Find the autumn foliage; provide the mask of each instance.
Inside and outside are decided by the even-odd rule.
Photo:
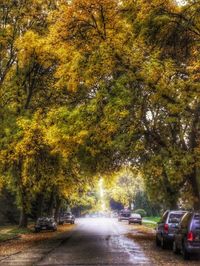
[[[151,199],[159,201],[165,207],[176,207],[179,202],[198,208],[200,203],[200,62],[199,56],[200,26],[199,1],[188,1],[186,5],[178,5],[176,1],[148,0],[74,0],[70,1],[42,0],[8,1],[0,0],[0,188],[9,190],[16,195],[16,200],[21,211],[21,227],[27,224],[27,215],[31,213],[33,204],[38,198],[49,199],[53,197],[58,209],[63,198],[80,204],[80,198],[88,192],[97,181],[99,175],[108,175],[126,165],[133,166],[138,169]]]

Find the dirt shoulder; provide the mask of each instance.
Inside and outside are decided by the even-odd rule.
[[[38,245],[39,245],[46,241],[52,240],[58,238],[64,234],[65,233],[72,231],[75,227],[77,225],[66,224],[64,225],[58,226],[58,230],[55,232],[48,232],[46,231],[38,233],[34,233],[32,228],[29,228],[29,231],[27,231],[23,234],[18,234],[11,239],[12,240],[1,241],[0,244],[0,257],[9,256],[13,254],[19,253],[25,249]]]
[[[163,250],[160,248],[156,247],[155,242],[155,230],[144,225],[130,225],[129,227],[130,229],[130,233],[126,236],[131,239],[132,239],[138,243],[144,251],[144,252],[148,258],[152,261],[153,265],[165,265],[163,266],[171,265],[169,266],[174,265],[179,266],[186,265],[193,266],[200,265],[200,259],[195,257],[191,260],[187,262],[185,262],[182,258],[182,256],[173,254],[172,250]]]

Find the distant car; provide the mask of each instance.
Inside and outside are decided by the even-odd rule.
[[[75,217],[71,212],[67,212],[69,213],[66,213],[60,216],[59,219],[59,224],[60,224],[64,225],[62,224],[67,223],[74,224],[75,222]]]
[[[188,212],[182,218],[179,224],[178,229],[174,237],[173,248],[174,253],[179,253],[180,251],[183,255],[184,259],[189,259],[191,254],[195,253],[200,254],[200,212],[196,213]]]
[[[42,218],[38,218],[36,223],[35,226],[35,232],[39,232],[43,230],[49,230],[56,231],[57,229],[57,224],[54,218],[50,217],[40,217]]]
[[[163,215],[160,221],[158,222],[156,230],[156,242],[157,246],[161,246],[164,249],[168,247],[166,246],[172,245],[174,239],[174,235],[177,229],[177,227],[181,219],[186,212],[187,211],[179,210],[167,210]]]
[[[116,212],[112,212],[111,214],[111,218],[118,218],[118,213]]]
[[[136,213],[132,213],[130,217],[129,218],[128,222],[129,224],[133,223],[137,223],[141,225],[142,223],[142,219],[141,215]]]
[[[126,220],[130,220],[129,219],[131,215],[131,214],[130,210],[124,210],[120,211],[118,218],[118,221]]]

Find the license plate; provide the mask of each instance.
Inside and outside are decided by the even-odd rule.
[[[200,236],[198,235],[196,235],[195,238],[196,241],[199,241],[200,240]]]
[[[46,229],[46,227],[42,227],[42,229]]]

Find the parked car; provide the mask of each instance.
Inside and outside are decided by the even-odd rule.
[[[118,218],[118,213],[113,211],[111,214],[111,217],[114,218]]]
[[[186,212],[187,211],[179,210],[167,210],[163,215],[160,221],[158,222],[156,230],[156,242],[157,246],[161,246],[163,249],[167,247],[168,246],[173,244],[174,236],[175,233],[177,229],[177,227],[181,219]]]
[[[62,225],[65,223],[69,223],[74,224],[75,222],[75,216],[70,212],[62,214],[59,218],[59,224],[63,224]]]
[[[130,210],[121,210],[118,217],[118,221],[127,220],[129,220],[129,218],[131,215],[131,214]]]
[[[142,223],[142,219],[141,215],[136,213],[132,213],[130,217],[129,218],[129,224],[133,223],[137,223],[141,225]]]
[[[37,219],[35,226],[35,232],[40,232],[42,230],[49,230],[56,231],[57,229],[57,224],[54,218],[50,217],[41,217]]]
[[[178,253],[177,254],[181,252],[183,255],[184,259],[189,259],[192,253],[196,253],[200,254],[200,212],[196,213],[192,212],[187,212],[182,218],[179,224],[178,228],[174,237],[173,248],[174,253]]]

